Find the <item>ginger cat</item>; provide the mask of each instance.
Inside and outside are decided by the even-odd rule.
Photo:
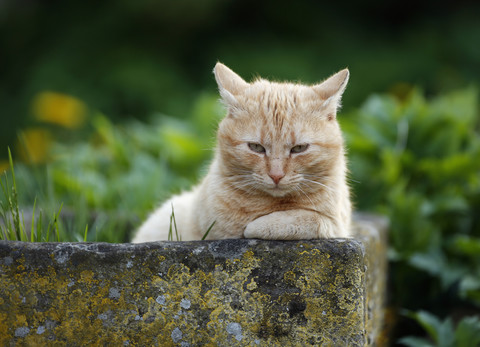
[[[346,182],[346,164],[342,134],[335,116],[349,77],[349,71],[345,69],[335,74],[323,82],[313,86],[271,82],[261,79],[248,83],[223,64],[217,62],[214,72],[222,99],[228,110],[218,129],[215,156],[203,181],[191,191],[172,197],[150,216],[138,230],[133,240],[135,243],[167,239],[173,204],[178,231],[182,240],[200,240],[211,225],[215,222],[206,239],[251,238],[289,240],[346,237],[350,235],[351,206],[348,186]]]

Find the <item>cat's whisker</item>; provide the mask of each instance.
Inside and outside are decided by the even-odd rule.
[[[241,179],[246,178],[250,178],[253,176],[250,174],[245,174],[241,175],[234,175],[229,177],[229,179],[236,180],[234,179],[243,178]]]
[[[232,186],[233,190],[237,191],[246,196],[249,197],[253,195],[253,192],[249,190],[246,190],[242,189]]]
[[[238,173],[236,172],[241,173],[251,174],[254,173],[250,170],[240,169],[236,168],[238,169],[235,169],[233,173]]]
[[[242,184],[236,184],[233,186],[239,189],[244,190],[253,191],[253,189],[250,189],[254,186],[250,183],[246,183]]]
[[[310,198],[303,190],[300,186],[296,186],[295,189],[295,191],[300,191],[310,202],[312,206],[312,209],[315,210],[316,210],[316,207],[312,200]]]
[[[309,177],[314,181],[320,183],[323,181],[334,183],[337,183],[338,180],[336,178],[322,175],[317,175],[305,174],[302,176]]]
[[[251,185],[256,182],[255,181],[249,178],[245,179],[241,179],[231,180],[231,182],[233,185],[237,185],[237,186],[241,185],[242,186],[247,185]]]
[[[257,179],[259,180],[263,180],[263,177],[261,175],[254,173],[253,172],[252,177]]]
[[[316,184],[321,186],[331,191],[335,191],[332,188],[322,183],[315,181],[307,179],[304,179],[304,181]]]
[[[320,174],[315,175],[311,174],[304,174],[301,176],[306,177],[307,177],[316,181],[324,181],[322,180],[331,181],[335,181],[335,179],[330,177],[326,175]]]
[[[256,182],[252,180],[246,180],[244,181],[238,181],[232,182],[232,186],[237,189],[251,193],[253,196],[253,192],[257,189],[252,189],[250,188],[255,188],[256,184]]]
[[[290,179],[289,184],[298,184],[304,179],[301,177],[294,177]]]
[[[248,190],[250,191],[254,189],[247,189],[250,188],[255,187],[256,183],[253,179],[252,181],[251,175],[243,175],[243,177],[238,176],[234,176],[230,177],[226,180],[229,186],[234,188],[235,189],[244,191]]]
[[[302,181],[298,183],[300,184],[298,185],[305,186],[303,187],[308,188],[309,191],[317,187],[311,187],[313,186],[308,183],[304,181]]]

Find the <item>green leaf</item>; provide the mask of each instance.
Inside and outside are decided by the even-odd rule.
[[[412,255],[409,259],[409,264],[413,266],[418,269],[424,270],[432,275],[439,275],[446,266],[446,260],[443,254],[438,251],[434,251],[429,253],[416,253]]]
[[[465,299],[469,299],[476,303],[480,307],[480,277],[477,273],[477,277],[473,274],[470,274],[463,277],[460,282],[459,289],[460,297]]]
[[[398,340],[398,343],[402,344],[409,347],[436,347],[431,342],[426,339],[417,337],[407,336],[409,337],[404,337]]]
[[[448,318],[443,321],[434,315],[428,312],[424,311],[419,311],[417,312],[407,312],[407,315],[416,320],[427,332],[437,346],[442,347],[454,347],[454,331],[453,324],[451,318]]]
[[[470,256],[476,258],[480,258],[480,238],[476,237],[472,237],[467,235],[459,235],[454,238],[453,245],[453,250],[458,253]]]
[[[449,261],[440,249],[432,249],[428,252],[422,253],[415,253],[409,258],[408,263],[418,269],[424,270],[433,276],[440,277],[443,289],[447,289],[453,284],[464,277],[469,271],[468,267],[456,264]]]
[[[469,127],[474,126],[476,120],[478,107],[478,89],[471,87],[466,89],[452,92],[444,95],[439,96],[431,102],[430,106],[433,113],[440,114],[447,118],[451,118],[455,123],[468,125]]]
[[[478,316],[474,316],[470,317],[464,317],[458,324],[455,332],[456,346],[459,347],[467,347],[480,346],[480,320]]]

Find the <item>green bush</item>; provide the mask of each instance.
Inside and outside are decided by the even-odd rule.
[[[84,232],[87,224],[90,231],[87,239],[91,241],[126,242],[130,240],[130,233],[143,218],[162,200],[171,194],[190,187],[197,180],[211,155],[211,149],[215,142],[215,127],[223,112],[216,95],[202,94],[198,98],[190,113],[191,117],[188,122],[159,114],[153,116],[150,124],[131,121],[116,126],[107,118],[99,114],[95,115],[90,121],[93,131],[88,141],[71,143],[55,141],[50,150],[51,161],[47,164],[34,166],[17,163],[15,169],[19,188],[18,197],[20,205],[28,207],[36,200],[38,205],[49,214],[58,209],[58,204],[64,202],[63,218],[60,222],[59,241],[84,241]]]
[[[371,96],[359,110],[341,118],[349,149],[351,176],[358,209],[375,211],[387,215],[391,222],[390,235],[390,261],[393,305],[414,310],[427,309],[442,315],[452,314],[455,306],[480,307],[480,200],[480,146],[478,96],[477,89],[470,88],[427,100],[419,90],[413,90],[403,99],[387,96]]]

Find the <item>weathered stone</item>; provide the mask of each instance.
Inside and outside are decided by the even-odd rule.
[[[187,242],[159,242],[142,244],[68,243],[42,243],[0,242],[0,345],[42,345],[65,344],[72,346],[94,345],[193,346],[209,345],[228,346],[324,345],[329,346],[352,346],[373,344],[381,325],[383,298],[385,287],[386,244],[385,240],[386,224],[381,220],[363,216],[356,216],[356,237],[349,239],[294,241],[227,240]]]

